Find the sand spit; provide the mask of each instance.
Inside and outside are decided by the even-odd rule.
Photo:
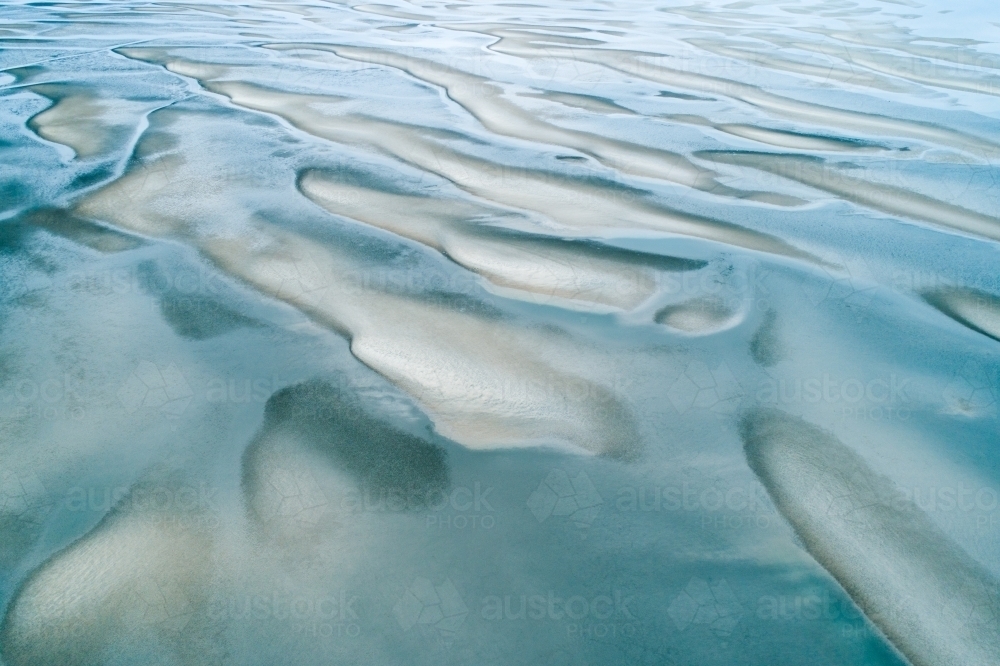
[[[742,138],[782,148],[806,151],[827,152],[849,152],[868,153],[888,150],[885,146],[854,139],[782,130],[738,123],[715,123],[701,116],[686,114],[671,114],[663,117],[671,121],[710,127],[721,132]]]
[[[851,171],[829,165],[821,159],[811,156],[747,152],[704,151],[697,154],[708,160],[760,169],[829,192],[849,201],[880,211],[995,240],[1000,240],[1000,219],[947,203],[902,188],[875,183],[849,175]]]
[[[620,105],[609,99],[602,97],[556,91],[545,90],[540,92],[526,93],[517,93],[522,97],[542,99],[571,107],[608,115],[618,114],[627,115],[639,115],[630,109]]]
[[[755,410],[744,417],[740,428],[748,461],[783,515],[788,519],[812,555],[838,580],[869,618],[915,666],[995,665],[1000,651],[1000,596],[997,581],[935,526],[892,482],[871,470],[861,457],[830,434],[796,417],[772,410]]]
[[[976,155],[993,156],[1000,154],[1000,145],[986,139],[947,129],[933,124],[847,110],[802,101],[771,93],[749,84],[668,66],[675,59],[671,56],[635,51],[585,48],[573,49],[550,46],[542,48],[534,44],[534,35],[493,24],[441,24],[449,29],[467,31],[497,37],[498,41],[489,47],[492,51],[529,59],[558,57],[598,64],[627,74],[670,86],[729,97],[746,103],[778,116],[816,125],[876,135],[905,137],[960,149]]]
[[[925,300],[945,314],[967,327],[1000,341],[1000,300],[997,296],[973,289],[953,287],[931,291],[924,294]]]
[[[222,268],[266,293],[285,301],[350,338],[352,354],[417,399],[430,414],[441,434],[474,449],[561,443],[617,458],[632,458],[638,453],[638,438],[630,412],[606,387],[559,369],[544,360],[547,355],[573,353],[554,340],[493,317],[458,311],[443,303],[404,297],[364,288],[352,280],[363,271],[325,247],[293,234],[260,228],[256,238],[270,238],[269,246],[249,248],[244,240],[210,240],[202,246]]]
[[[390,193],[342,182],[333,176],[319,171],[307,171],[299,178],[299,188],[305,195],[330,212],[352,218],[433,247],[464,267],[481,275],[494,285],[522,292],[533,300],[579,309],[634,309],[657,291],[659,272],[694,270],[705,266],[703,262],[618,250],[579,240],[570,240],[524,233],[475,223],[480,220],[499,219],[509,215],[505,211],[458,200]]]
[[[649,201],[644,191],[610,181],[596,179],[586,180],[539,169],[505,166],[458,151],[438,131],[349,113],[338,114],[318,107],[320,103],[337,102],[339,98],[283,92],[243,82],[202,80],[205,89],[228,96],[234,104],[280,116],[296,127],[313,135],[340,143],[357,144],[375,148],[449,180],[473,195],[504,205],[540,213],[566,228],[584,230],[617,228],[647,229],[696,237],[759,251],[814,261],[810,255],[774,237],[729,223],[672,210]],[[167,64],[168,69],[179,72],[190,65],[188,60],[174,59]],[[123,54],[136,58],[147,57],[139,49],[127,49]],[[156,62],[157,54],[150,54],[150,61]]]

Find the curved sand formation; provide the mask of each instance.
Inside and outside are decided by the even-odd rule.
[[[654,316],[656,322],[687,333],[706,333],[721,329],[732,321],[736,313],[721,300],[713,297],[704,297],[662,307]]]
[[[416,398],[430,412],[441,433],[473,448],[532,445],[558,442],[614,457],[633,457],[637,452],[637,436],[630,412],[609,390],[573,372],[557,369],[544,356],[575,354],[556,336],[533,333],[494,316],[456,310],[443,301],[422,300],[381,290],[365,282],[365,266],[334,248],[262,222],[244,221],[252,233],[238,237],[203,235],[211,226],[212,200],[192,205],[188,198],[193,177],[176,155],[166,154],[137,165],[129,173],[80,202],[77,212],[149,235],[182,238],[206,254],[226,272],[293,306],[349,337],[354,355]]]
[[[499,38],[489,48],[495,52],[526,58],[559,57],[601,65],[624,73],[671,86],[733,98],[778,116],[812,124],[877,135],[907,137],[964,150],[976,155],[992,156],[1000,154],[1000,144],[985,139],[931,124],[825,106],[778,95],[749,84],[663,65],[671,57],[638,51],[587,48],[573,49],[550,46],[538,47],[534,40],[539,34],[511,28],[506,24],[460,24],[450,23],[441,25],[453,30],[474,32]],[[643,58],[656,58],[656,65]]]
[[[945,314],[962,324],[978,332],[1000,341],[1000,298],[988,293],[973,289],[959,288],[947,288],[924,293],[925,300]]]
[[[354,396],[325,382],[315,380],[283,389],[272,395],[266,404],[263,425],[242,457],[242,486],[251,518],[265,530],[282,532],[291,526],[308,528],[337,521],[341,503],[324,493],[314,476],[316,469],[307,463],[295,465],[296,454],[304,450],[321,456],[348,478],[348,484],[359,494],[377,497],[389,495],[405,499],[405,510],[424,509],[448,489],[449,473],[445,452],[440,446],[399,430],[366,412]]]
[[[121,502],[125,509],[114,509],[94,530],[35,570],[13,600],[0,630],[4,659],[18,666],[57,664],[82,666],[113,661],[125,653],[133,659],[141,655],[153,664],[168,654],[178,663],[193,664],[211,656],[207,637],[192,620],[205,610],[212,546],[211,531],[195,527],[212,518],[205,506],[184,504],[181,511],[176,502],[163,500],[167,492],[179,490],[173,484],[148,481],[137,485]]]
[[[829,433],[796,417],[774,410],[761,409],[750,412],[742,419],[741,430],[747,460],[776,505],[801,538],[811,555],[836,578],[870,619],[915,666],[987,666],[996,664],[1000,649],[1000,595],[997,581],[979,564],[954,543],[888,480],[871,470],[861,457]]]
[[[767,153],[706,151],[698,154],[703,157],[718,162],[760,169],[837,195],[843,199],[894,215],[898,215],[994,240],[1000,240],[1000,219],[925,196],[918,193],[893,186],[875,183],[849,175],[849,171],[827,165],[823,160],[810,156]]]
[[[346,183],[320,171],[308,171],[299,178],[299,188],[305,195],[330,212],[352,218],[433,247],[464,267],[478,273],[497,286],[535,295],[537,300],[586,309],[602,306],[625,310],[633,309],[658,290],[658,272],[694,270],[707,265],[702,262],[631,252],[588,243],[523,233],[477,224],[476,220],[507,216],[506,211],[481,206],[465,201],[391,193]]]
[[[524,93],[518,93],[519,97],[536,98],[558,103],[569,107],[582,109],[587,111],[609,115],[617,114],[628,115],[638,115],[627,107],[622,106],[607,98],[590,95],[586,95],[556,91],[545,90],[540,92]]]
[[[781,148],[819,152],[851,152],[868,153],[888,150],[881,145],[854,139],[773,129],[761,126],[738,123],[715,123],[701,116],[686,114],[674,114],[663,117],[672,121],[705,126],[730,135]]]
[[[507,167],[458,151],[436,138],[435,131],[359,115],[328,112],[316,108],[319,103],[336,102],[338,98],[282,92],[243,82],[200,80],[205,89],[225,95],[239,106],[275,114],[312,135],[338,142],[371,146],[445,178],[474,195],[508,206],[539,212],[565,227],[577,229],[606,229],[610,227],[649,229],[692,236],[760,251],[804,259],[813,259],[810,255],[772,236],[727,223],[669,209],[646,200],[643,191],[607,181],[577,179],[557,173],[530,168]],[[120,49],[125,56],[159,62],[163,54],[158,51],[148,53],[138,49]],[[190,71],[190,62],[179,57],[167,61],[166,68],[181,74]]]
[[[44,139],[68,146],[73,149],[79,158],[87,158],[104,152],[114,144],[113,129],[101,121],[108,109],[107,105],[95,95],[82,93],[74,94],[64,94],[55,87],[50,85],[35,86],[35,92],[52,100],[53,105],[32,117],[27,125]]]
[[[540,119],[505,98],[501,87],[484,78],[427,60],[376,49],[318,44],[271,44],[267,47],[279,50],[307,48],[331,52],[342,58],[396,68],[420,80],[443,88],[450,98],[462,106],[493,133],[540,143],[555,144],[574,149],[591,156],[610,167],[629,174],[662,179],[721,195],[748,198],[763,196],[773,203],[802,203],[798,201],[783,201],[776,195],[761,193],[745,193],[723,185],[716,180],[713,172],[696,165],[677,153],[650,148],[581,131],[563,128]]]
[[[357,287],[344,277],[358,270],[323,246],[298,236],[260,227],[256,238],[268,238],[270,244],[249,249],[244,241],[217,239],[206,241],[201,247],[225,270],[267,293],[286,301],[325,324],[350,336],[352,354],[421,402],[442,434],[472,448],[535,445],[560,442],[621,459],[637,456],[638,440],[630,411],[602,386],[551,366],[537,350],[540,344],[552,350],[551,342],[494,318],[457,311],[447,306]]]
[[[134,131],[140,117],[154,105],[147,103],[116,99],[103,99],[93,91],[68,84],[47,83],[30,86],[30,90],[51,100],[53,105],[33,116],[28,122],[28,127],[44,139],[70,147],[80,159],[94,157],[105,153],[122,143],[122,137]]]

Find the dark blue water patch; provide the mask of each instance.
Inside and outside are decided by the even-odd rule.
[[[715,98],[704,97],[671,91],[661,90],[657,96],[688,101],[715,101]]]
[[[259,322],[236,311],[214,295],[203,293],[200,289],[184,290],[182,280],[177,280],[154,261],[148,260],[139,264],[137,276],[143,290],[158,298],[160,311],[164,319],[179,336],[193,340],[204,340],[218,336],[239,328],[261,326]]]
[[[245,493],[254,496],[267,481],[261,477],[261,464],[276,436],[281,442],[290,434],[305,447],[326,457],[338,468],[354,477],[362,491],[377,496],[387,493],[399,493],[401,497],[415,502],[411,509],[420,509],[449,486],[449,471],[446,453],[440,437],[421,438],[396,428],[389,422],[370,412],[354,393],[334,384],[316,379],[282,389],[274,393],[266,403],[262,428],[244,454],[242,484]]]
[[[0,213],[16,209],[26,204],[30,200],[31,196],[30,190],[24,183],[19,180],[4,180],[0,182]]]
[[[116,171],[113,165],[107,164],[103,164],[93,168],[84,170],[77,174],[68,185],[71,190],[84,189],[110,179],[114,177]]]

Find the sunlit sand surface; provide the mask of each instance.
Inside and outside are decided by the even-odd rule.
[[[364,664],[829,664],[941,666],[1000,665],[1000,289],[997,244],[1000,240],[1000,11],[982,2],[580,2],[125,2],[7,3],[0,18],[0,666]]]

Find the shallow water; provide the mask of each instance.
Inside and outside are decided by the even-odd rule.
[[[1000,13],[989,4],[858,1],[650,3],[553,0],[546,3],[126,2],[5,3],[0,9],[0,654],[1,664],[840,664],[1000,664],[1000,360],[1000,205]]]

